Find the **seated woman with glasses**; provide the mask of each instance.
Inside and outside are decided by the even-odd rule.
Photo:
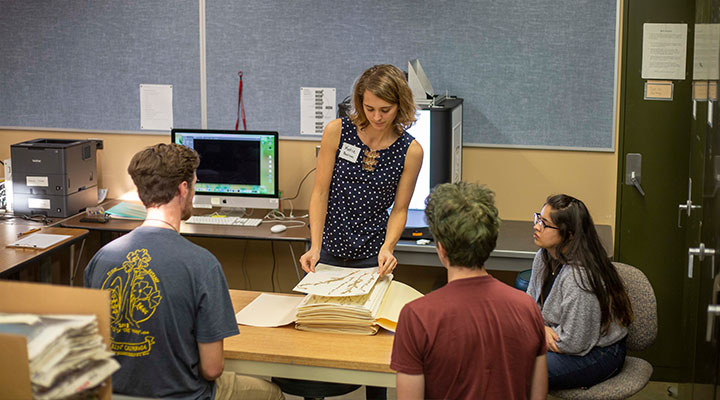
[[[545,323],[549,385],[551,390],[592,386],[617,374],[623,366],[626,351],[625,344],[627,329],[633,318],[633,312],[624,285],[601,244],[591,217],[584,203],[568,195],[561,194],[548,197],[541,213],[534,213],[534,241],[541,248],[535,257],[527,293],[535,299],[541,309]]]

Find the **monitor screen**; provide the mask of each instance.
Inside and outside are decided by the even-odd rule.
[[[409,206],[410,210],[425,210],[425,199],[430,193],[432,186],[430,180],[430,161],[432,156],[431,145],[431,117],[430,110],[424,110],[418,110],[416,116],[417,119],[414,125],[407,130],[418,142],[424,150],[424,155],[422,165]]]
[[[248,208],[277,208],[279,203],[278,174],[278,132],[187,129],[172,129],[170,141],[196,150],[200,156],[200,164],[197,170],[197,181],[195,187],[195,204],[225,207]]]

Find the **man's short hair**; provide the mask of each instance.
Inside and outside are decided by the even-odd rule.
[[[426,200],[425,217],[436,242],[440,243],[445,249],[451,265],[476,269],[483,267],[485,262],[496,245],[500,222],[494,200],[495,196],[494,192],[485,186],[464,182],[452,184],[448,183],[436,186]]]
[[[200,163],[200,158],[196,151],[185,146],[174,144],[167,144],[161,143],[147,148],[134,155],[128,167],[128,172],[137,188],[138,194],[143,203],[147,207],[156,207],[170,202],[178,193],[178,186],[185,181],[192,185],[195,171]]]

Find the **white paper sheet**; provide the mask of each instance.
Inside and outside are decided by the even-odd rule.
[[[163,130],[168,131],[172,129],[173,123],[172,92],[172,85],[162,85],[140,84],[141,129],[146,130]]]
[[[301,97],[300,101],[301,113],[301,135],[322,135],[325,125],[336,118],[336,88],[323,88],[303,87],[300,89]]]
[[[379,276],[377,272],[378,268],[348,268],[332,266],[324,264],[318,264],[315,268],[315,272],[307,274],[292,290],[303,293],[324,296],[342,297],[364,295],[369,293]]]
[[[297,305],[303,300],[303,297],[295,296],[287,296],[262,293],[250,303],[236,314],[236,322],[239,324],[260,327],[276,327],[286,325],[295,321]]]
[[[693,80],[716,80],[720,79],[720,24],[695,24],[695,33],[693,57]]]
[[[676,24],[644,23],[643,28],[642,79],[651,79],[681,80],[685,79],[686,52],[687,46],[687,24]]]
[[[39,233],[35,233],[26,236],[14,242],[7,245],[7,247],[16,247],[29,248],[44,249],[71,237],[71,235],[47,234]]]
[[[433,101],[427,97],[433,98],[434,94],[434,90],[422,67],[421,67],[419,59],[413,59],[408,62],[408,84],[415,100],[416,104],[423,106],[430,105]]]

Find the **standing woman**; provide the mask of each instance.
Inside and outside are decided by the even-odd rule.
[[[324,131],[317,163],[316,178],[309,207],[311,236],[311,248],[300,259],[302,267],[306,272],[314,272],[317,262],[346,267],[379,267],[380,274],[390,273],[398,263],[392,252],[406,224],[408,208],[422,163],[423,151],[419,143],[406,131],[415,121],[416,107],[404,73],[395,66],[385,64],[372,67],[364,72],[354,84],[352,99],[352,109],[350,116],[334,120],[327,125]],[[387,209],[392,205],[392,210],[388,216]]]
[[[541,213],[535,213],[534,241],[541,248],[534,259],[532,273],[527,291],[538,303],[545,321],[549,386],[551,390],[592,386],[617,374],[623,366],[626,350],[624,341],[633,318],[633,311],[622,281],[600,242],[591,217],[584,203],[570,196],[562,194],[548,197]]]

